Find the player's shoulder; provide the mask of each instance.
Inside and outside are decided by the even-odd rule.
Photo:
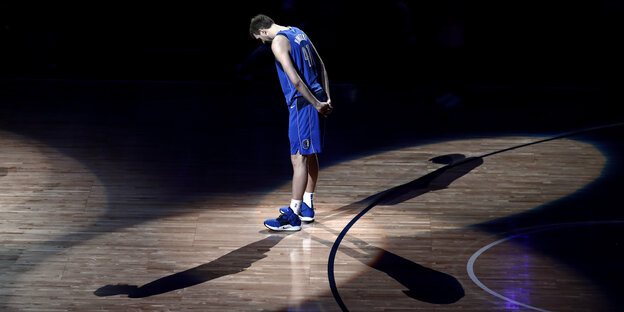
[[[289,39],[285,36],[281,35],[277,35],[273,40],[271,44],[271,48],[275,51],[276,50],[284,49],[284,48],[288,49],[290,47],[290,43]]]
[[[278,33],[273,40],[273,42],[278,42],[289,41],[289,39],[286,35],[282,33]]]

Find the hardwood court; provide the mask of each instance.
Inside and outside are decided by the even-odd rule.
[[[217,166],[203,167],[193,158],[187,167],[146,155],[143,162],[127,150],[150,150],[149,132],[135,144],[108,140],[124,131],[81,133],[56,129],[52,139],[38,139],[0,129],[0,230],[2,245],[0,306],[3,311],[340,311],[406,311],[607,311],[622,308],[613,296],[621,276],[623,218],[605,204],[618,195],[603,196],[621,175],[618,153],[610,145],[622,130],[618,127],[531,144],[550,137],[521,135],[462,138],[386,149],[323,166],[317,194],[317,220],[295,233],[271,233],[261,223],[278,215],[278,208],[291,199],[288,177],[266,188],[245,189],[243,174],[223,157]],[[217,185],[230,172],[243,181],[237,187]],[[211,193],[190,192],[203,186],[219,190]],[[45,129],[46,125],[35,119],[33,129]]]

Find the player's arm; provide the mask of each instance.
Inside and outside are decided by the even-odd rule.
[[[328,76],[325,65],[322,60],[318,52],[318,51],[311,41],[310,42],[315,52],[320,64],[320,68],[322,72],[321,74],[323,86],[323,88],[326,94],[328,99],[327,102],[331,104],[331,98],[329,88]]]
[[[326,102],[321,102],[315,97],[306,84],[299,75],[294,65],[290,56],[290,43],[287,37],[279,35],[272,40],[271,48],[276,59],[281,65],[284,71],[287,75],[295,88],[300,92],[305,99],[309,102],[322,114],[326,115],[331,112],[331,106]]]

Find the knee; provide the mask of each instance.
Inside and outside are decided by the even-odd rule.
[[[293,168],[298,169],[306,169],[308,165],[308,158],[310,158],[306,155],[302,155],[298,153],[299,154],[293,155],[291,155],[291,161]]]

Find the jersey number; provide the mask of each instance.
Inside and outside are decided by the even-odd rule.
[[[311,51],[310,45],[306,45],[301,47],[304,59],[306,60],[310,68],[311,67],[314,65],[314,60]]]

